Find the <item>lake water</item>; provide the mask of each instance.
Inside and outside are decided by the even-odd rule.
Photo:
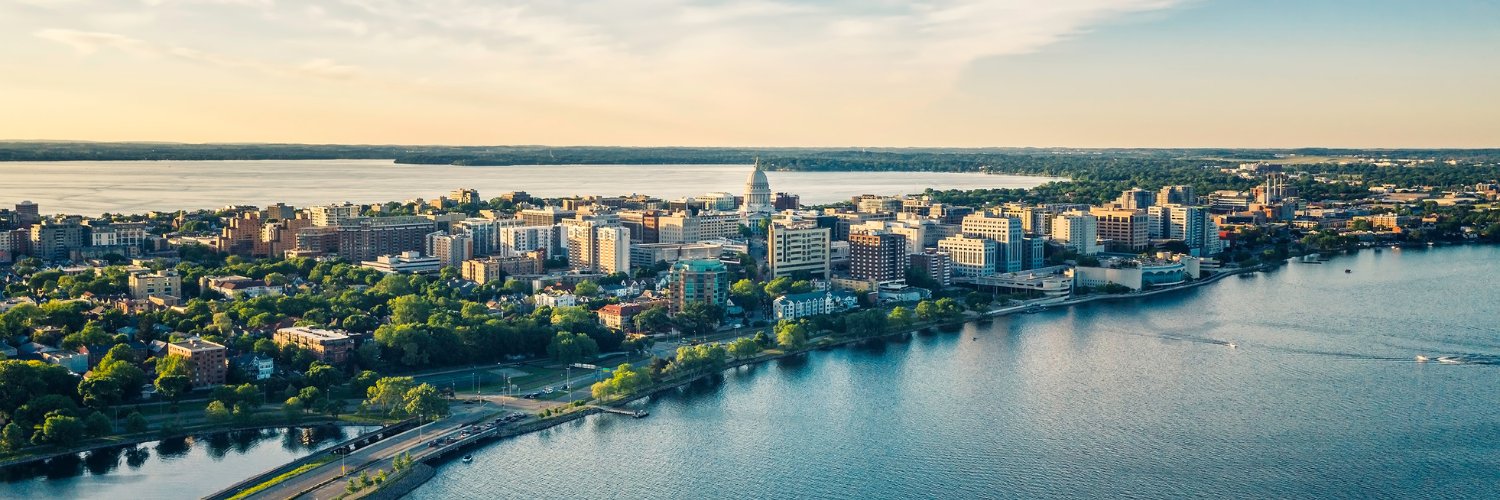
[[[725,191],[741,195],[751,167],[747,165],[606,165],[498,166],[400,165],[388,160],[312,160],[308,161],[170,161],[0,162],[0,207],[27,199],[38,203],[43,213],[70,213],[88,215],[211,208],[234,204],[265,205],[280,202],[300,206],[338,202],[374,203],[419,198],[432,199],[458,188],[474,188],[487,198],[514,190],[544,196],[647,194],[669,199]],[[1051,178],[969,173],[901,172],[766,172],[773,191],[798,194],[804,204],[823,204],[845,200],[860,194],[894,195],[920,192],[926,189],[1030,188],[1048,182]]]
[[[43,462],[0,468],[0,498],[103,498],[120,499],[199,498],[259,473],[292,461],[376,427],[320,426],[316,427],[267,429],[211,434],[95,450],[90,452],[53,458]]]
[[[1500,498],[1500,285],[1500,247],[1456,247],[1359,253],[1321,265],[1302,264],[1157,297],[1008,317],[966,326],[960,333],[917,334],[908,339],[835,349],[739,370],[640,404],[652,412],[645,420],[601,414],[476,451],[473,464],[448,463],[413,498],[836,498],[859,499],[957,498]],[[1415,361],[1417,355],[1454,357],[1455,364]]]

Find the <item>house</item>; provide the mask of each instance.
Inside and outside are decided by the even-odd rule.
[[[218,277],[203,277],[200,284],[204,290],[211,290],[231,299],[281,295],[283,291],[281,286],[270,286],[261,280],[257,280],[242,276],[222,276]]]
[[[275,366],[274,359],[254,354],[246,354],[234,357],[231,361],[232,363],[253,380],[265,380],[270,378],[274,373]]]
[[[533,300],[538,307],[545,306],[554,308],[561,307],[572,307],[577,305],[578,301],[577,297],[571,293],[565,291],[553,289],[550,289],[533,295]]]
[[[812,292],[797,294],[788,294],[773,300],[773,312],[777,320],[793,320],[823,314],[830,314],[850,310],[858,307],[858,297],[848,291],[837,290],[831,291]]]

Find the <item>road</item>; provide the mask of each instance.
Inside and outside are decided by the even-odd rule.
[[[499,412],[499,408],[491,404],[465,405],[453,405],[453,414],[446,418],[432,422],[381,441],[356,451],[341,460],[336,460],[255,494],[251,498],[279,499],[295,497],[306,490],[318,488],[311,493],[300,498],[331,498],[344,492],[346,483],[341,465],[345,466],[349,476],[357,475],[361,469],[373,472],[377,469],[392,470],[391,460],[404,451],[425,449],[427,442],[440,436],[452,433],[467,424],[491,414]]]

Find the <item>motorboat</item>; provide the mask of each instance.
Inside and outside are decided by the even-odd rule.
[[[1453,357],[1449,357],[1445,356],[1446,357],[1440,357],[1437,359],[1439,363],[1450,364],[1460,364],[1463,362],[1458,359]]]
[[[1417,355],[1416,357],[1415,355],[1415,360],[1420,363],[1424,363],[1430,360],[1428,357],[1423,355]]]
[[[1344,271],[1346,274],[1351,273],[1352,273],[1352,270],[1346,268]]]
[[[1225,344],[1231,349],[1237,349],[1237,344],[1233,342],[1229,342]]]
[[[474,460],[473,459],[472,455],[465,455],[462,459],[463,463],[470,463]]]

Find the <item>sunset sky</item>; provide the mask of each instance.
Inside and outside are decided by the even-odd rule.
[[[0,139],[140,140],[193,142],[781,146],[1370,147],[1500,147],[1500,2],[1463,0],[932,0],[714,1],[680,0],[518,2],[503,0],[5,0],[0,9]]]

